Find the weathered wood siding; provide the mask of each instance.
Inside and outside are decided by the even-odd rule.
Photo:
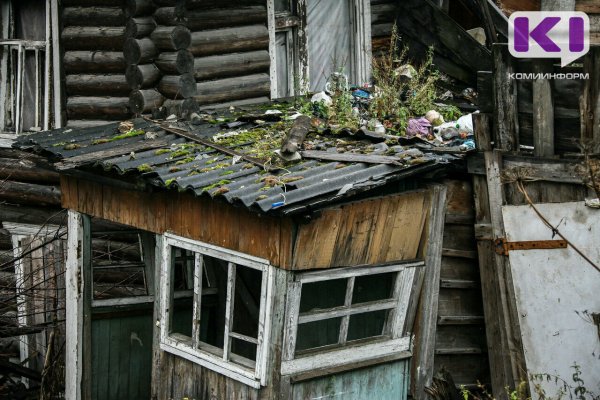
[[[318,378],[293,384],[291,399],[296,400],[338,398],[348,400],[376,399],[381,400],[391,400],[406,399],[409,382],[409,360],[402,360],[371,367]]]
[[[135,312],[117,313],[100,313],[95,311],[92,320],[92,388],[91,392],[94,400],[129,399],[148,399],[150,395],[150,381],[152,362],[152,333],[153,327],[152,308]]]
[[[584,12],[588,14],[590,21],[590,39],[591,43],[600,44],[600,3],[596,0],[576,0],[575,5],[575,10]]]
[[[149,193],[123,190],[87,181],[61,176],[62,206],[97,217],[161,234],[167,231],[186,237],[220,246],[269,260],[271,264],[283,268],[289,268],[291,260],[292,220],[263,216],[226,204],[203,198],[197,198],[190,194],[171,191],[167,192]]]
[[[408,193],[352,203],[324,210],[321,216],[308,224],[299,226],[297,239],[295,243],[293,269],[297,270],[346,266],[376,264],[402,260],[417,259],[423,229],[427,214],[427,204],[428,195],[426,191],[416,191]]]

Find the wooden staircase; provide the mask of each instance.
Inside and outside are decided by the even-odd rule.
[[[440,275],[437,326],[434,359],[434,373],[444,366],[451,374],[457,386],[474,387],[479,383],[489,383],[489,368],[480,281],[474,229],[474,212],[472,188],[469,180],[449,180],[445,182],[447,189],[447,209],[444,229],[442,259]]]

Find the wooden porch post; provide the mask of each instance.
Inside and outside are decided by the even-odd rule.
[[[84,214],[68,210],[68,231],[67,258],[65,275],[66,303],[65,375],[65,399],[70,400],[90,399],[91,335],[91,248],[90,217]]]

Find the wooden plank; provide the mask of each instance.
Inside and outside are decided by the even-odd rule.
[[[554,155],[554,109],[552,89],[549,79],[535,79],[533,82],[533,126],[534,156],[549,157]],[[544,60],[540,60],[533,63],[533,73],[549,73],[553,72],[553,66],[552,61]]]
[[[336,245],[336,241],[342,218],[342,209],[332,209],[324,210],[319,218],[312,221],[307,225],[299,225],[298,239],[296,239],[294,252],[293,269],[297,270],[319,268],[328,268],[331,264],[334,250]]]
[[[493,79],[493,89],[495,104],[494,110],[495,132],[495,141],[496,147],[510,151],[519,151],[519,132],[517,102],[517,88],[516,81],[508,76],[515,71],[514,65],[506,44],[493,44],[492,51],[494,64]]]
[[[600,75],[598,72],[600,69],[600,47],[590,47],[590,51],[586,56],[584,60],[584,72],[589,73],[589,78],[585,82],[580,104],[582,129],[581,138],[583,143],[593,142],[592,149],[593,152],[600,152]]]
[[[333,367],[350,363],[361,362],[386,355],[391,355],[403,353],[406,357],[410,357],[410,337],[402,337],[402,338],[391,340],[385,342],[369,344],[358,346],[349,346],[338,351],[303,357],[288,361],[282,361],[281,374],[286,375],[296,374],[306,372],[325,367]]]
[[[424,393],[424,388],[430,385],[433,375],[436,322],[438,304],[439,288],[442,254],[442,240],[444,228],[444,217],[446,209],[446,199],[447,191],[446,187],[439,185],[432,186],[428,234],[426,256],[426,267],[423,285],[423,291],[420,295],[422,304],[418,322],[419,336],[418,346],[415,352],[416,359],[420,367],[415,372],[415,388],[414,393]]]
[[[336,240],[336,244],[333,253],[332,265],[337,266],[348,266],[364,264],[367,258],[373,232],[374,228],[374,221],[373,216],[377,214],[381,200],[376,201],[367,201],[354,203],[342,206],[342,215],[345,216],[341,219]]]
[[[391,234],[387,249],[387,253],[385,257],[386,262],[415,259],[418,251],[421,235],[426,217],[426,213],[423,208],[425,201],[425,192],[413,192],[402,196],[399,200],[397,209],[395,219],[391,228]]]

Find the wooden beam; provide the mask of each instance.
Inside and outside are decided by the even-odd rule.
[[[533,98],[533,128],[534,156],[549,157],[554,155],[554,109],[552,89],[549,79],[535,79],[532,84]],[[544,60],[533,61],[533,73],[553,73],[553,68],[552,61]]]
[[[495,105],[494,109],[495,133],[495,142],[496,148],[500,148],[508,151],[519,151],[519,132],[517,102],[517,85],[516,80],[510,78],[510,74],[515,72],[515,68],[506,44],[494,44],[492,47],[493,65],[494,69],[493,74],[493,90]]]
[[[584,62],[584,72],[589,73],[589,79],[585,80],[584,90],[581,99],[581,133],[582,142],[593,142],[593,152],[600,152],[600,74],[597,72],[600,71],[600,47],[594,45],[586,56]]]
[[[434,369],[434,354],[436,339],[436,328],[438,311],[443,234],[444,230],[444,222],[446,211],[446,187],[441,185],[432,186],[426,249],[426,266],[422,294],[413,293],[413,296],[420,295],[421,301],[418,325],[419,329],[418,342],[415,352],[415,356],[419,366],[414,373],[415,379],[413,396],[418,399],[423,397],[425,387],[431,385]]]
[[[89,285],[91,281],[91,245],[90,220],[88,216],[70,210],[68,216],[68,229],[67,258],[65,276],[66,304],[65,361],[65,397],[70,399],[77,400],[84,398],[89,398],[91,356],[91,291]]]

